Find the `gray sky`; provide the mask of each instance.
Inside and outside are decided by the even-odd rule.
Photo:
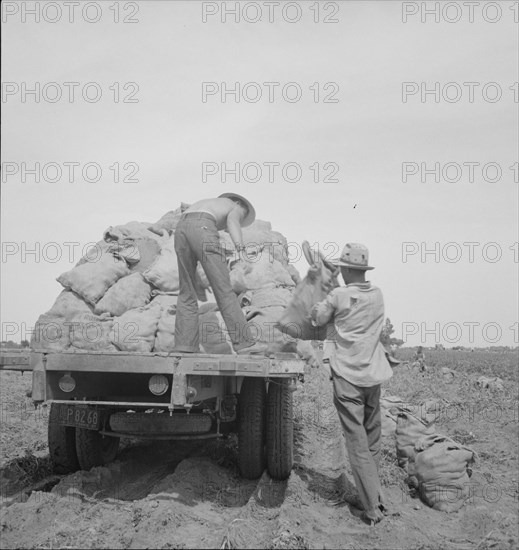
[[[515,2],[500,2],[501,12],[474,6],[472,16],[462,2],[452,2],[451,12],[439,12],[439,22],[421,12],[421,3],[389,1],[320,2],[318,24],[314,2],[299,2],[301,20],[290,23],[297,15],[296,8],[275,7],[272,23],[265,2],[255,2],[237,24],[229,13],[222,23],[222,10],[234,7],[235,2],[150,1],[119,4],[120,23],[114,23],[113,2],[98,2],[100,21],[87,23],[79,5],[70,24],[65,4],[59,21],[54,7],[36,1],[40,22],[21,10],[23,2],[3,2],[2,49],[2,237],[3,245],[1,299],[2,338],[23,339],[24,333],[6,335],[7,322],[32,327],[39,314],[49,309],[61,288],[54,279],[78,260],[82,246],[100,239],[105,228],[132,220],[153,222],[182,201],[189,202],[231,190],[245,195],[254,203],[259,218],[268,220],[292,242],[337,243],[324,251],[331,255],[349,241],[367,244],[374,267],[369,279],[384,290],[387,314],[408,345],[517,345],[518,213],[518,35]],[[213,174],[202,182],[202,163],[260,163],[263,177],[256,183]],[[58,163],[64,171],[60,182],[44,181],[55,176],[51,168],[37,183],[29,172],[22,181],[22,162],[30,169],[36,164]],[[215,83],[217,88],[249,85],[238,103],[231,94],[224,103],[219,92],[202,100],[202,82]],[[86,163],[98,163],[103,175],[98,182],[85,182],[80,172]],[[138,165],[137,182],[114,182],[114,162],[120,162],[120,177],[131,176],[129,162]],[[81,93],[88,82],[95,82],[103,95],[97,103],[84,100]],[[293,161],[302,167],[299,182],[285,179],[280,168]],[[282,89],[290,81],[300,87],[301,99],[292,103],[283,99]],[[430,173],[422,183],[421,162],[431,169],[440,162],[440,182]],[[29,89],[40,83],[39,103],[33,95],[22,95],[23,81]],[[74,182],[69,182],[65,163],[79,162]],[[274,182],[269,182],[266,162],[278,162]],[[71,264],[65,242],[80,242]],[[66,82],[77,82],[74,101],[69,103]],[[432,90],[439,82],[439,102],[432,93],[420,98],[425,85]],[[59,243],[63,259],[53,263],[55,250],[45,244]],[[117,82],[121,98],[136,99],[135,103],[113,101]],[[259,6],[263,20],[251,24],[242,18],[253,18]],[[332,170],[338,164],[337,182],[323,180]],[[33,249],[39,242],[40,254],[23,254],[24,247]],[[248,102],[258,88],[263,92],[259,102]],[[335,104],[322,101],[338,88]],[[263,82],[273,82],[273,103]],[[202,11],[220,10],[202,21]],[[440,254],[421,257],[425,249],[435,250]],[[472,183],[467,163],[475,163]],[[339,20],[335,23],[322,23],[324,16]],[[63,99],[52,103],[57,88]],[[95,5],[85,17],[96,18]],[[494,183],[496,163],[502,174]],[[302,273],[306,263],[298,260],[297,266]],[[289,98],[298,87],[287,87]],[[409,92],[403,102],[403,82]],[[124,16],[139,22],[122,23]],[[406,162],[407,182],[401,175]]]

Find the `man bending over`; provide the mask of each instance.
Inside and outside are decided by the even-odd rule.
[[[179,275],[179,295],[177,303],[175,330],[175,351],[187,353],[199,353],[199,335],[198,302],[195,287],[196,262],[201,262],[232,341],[234,350],[239,354],[262,353],[266,351],[267,345],[253,340],[236,295],[232,289],[225,254],[220,243],[219,230],[228,230],[238,252],[244,249],[241,228],[252,224],[255,218],[255,210],[248,200],[236,193],[224,193],[217,198],[203,199],[193,204],[183,213],[175,230],[174,241],[175,251],[177,255]]]

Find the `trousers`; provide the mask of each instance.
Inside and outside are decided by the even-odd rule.
[[[364,508],[368,512],[377,509],[381,501],[382,491],[378,471],[381,452],[381,427],[380,396],[381,386],[363,387],[356,386],[332,372],[334,395],[334,403],[337,410],[344,436],[354,481]]]
[[[175,329],[175,347],[176,351],[199,352],[199,326],[198,301],[195,286],[195,278],[197,262],[201,263],[213,292],[218,306],[232,341],[235,351],[251,345],[247,323],[236,296],[231,286],[225,252],[221,246],[215,218],[207,213],[186,213],[180,220],[175,230],[174,245],[178,263],[179,279],[179,296],[177,302]]]

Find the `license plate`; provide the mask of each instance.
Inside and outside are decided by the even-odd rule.
[[[65,404],[59,404],[58,424],[67,426],[83,428],[93,430],[99,430],[101,423],[101,414],[99,410],[94,409],[83,406],[77,406]]]

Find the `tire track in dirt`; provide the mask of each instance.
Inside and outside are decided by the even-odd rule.
[[[507,515],[486,505],[470,506],[455,514],[447,514],[430,509],[405,495],[393,481],[385,488],[389,503],[396,514],[374,527],[369,527],[359,520],[353,507],[347,503],[332,505],[345,496],[347,502],[355,502],[355,494],[338,419],[332,400],[332,388],[325,368],[307,369],[305,383],[294,392],[295,444],[295,467],[287,481],[273,481],[265,472],[259,480],[249,481],[241,479],[225,442],[216,443],[224,449],[219,456],[206,442],[138,442],[124,448],[115,463],[62,477],[54,487],[34,491],[25,502],[18,502],[0,512],[0,547],[179,548],[371,548],[468,549],[483,541],[478,550],[488,547],[484,539],[498,524],[509,530]],[[504,532],[499,540],[507,547],[506,541]],[[394,441],[387,441],[386,446],[394,448]],[[389,477],[395,477],[395,470],[389,470]]]

